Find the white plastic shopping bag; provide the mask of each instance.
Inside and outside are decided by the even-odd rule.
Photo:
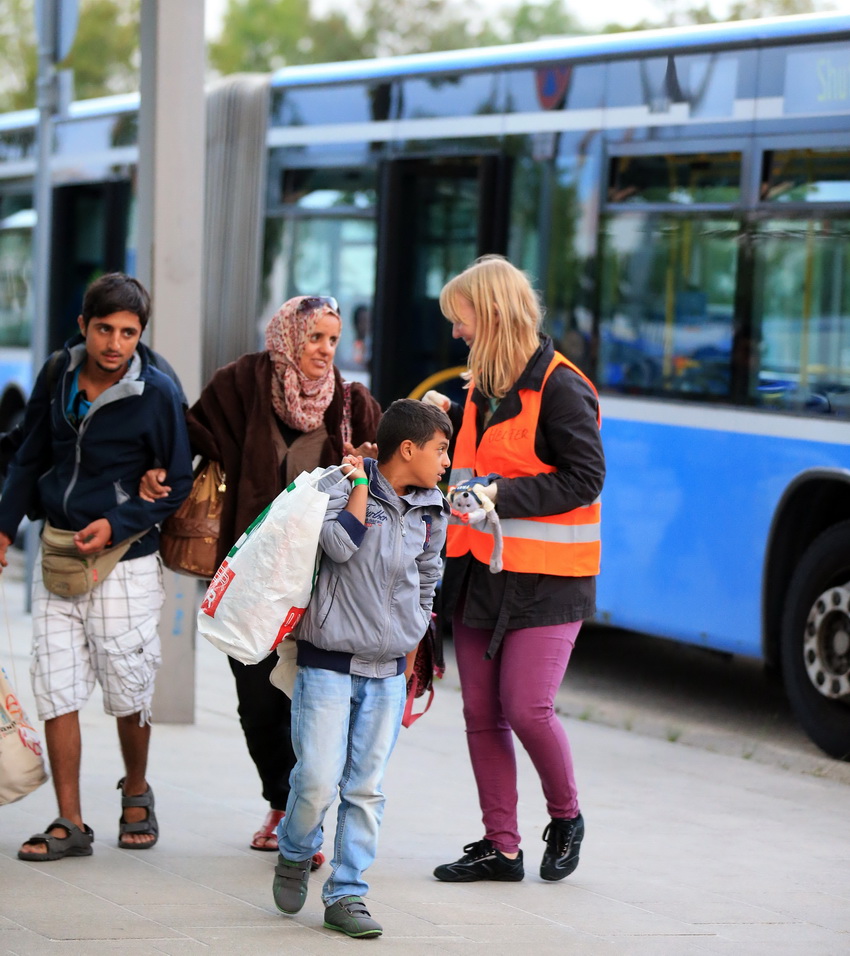
[[[320,533],[330,495],[316,487],[320,480],[340,470],[339,466],[302,473],[258,516],[236,543],[218,569],[205,595],[197,617],[198,630],[211,643],[243,664],[255,664],[266,658],[287,635],[291,634],[306,610],[318,570]]]
[[[23,710],[4,669],[0,666],[0,805],[7,804],[21,799],[47,781],[48,777],[45,767],[39,735]]]

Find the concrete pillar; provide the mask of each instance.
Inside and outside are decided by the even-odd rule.
[[[178,373],[190,403],[200,392],[205,142],[204,78],[205,66],[204,27],[204,0],[141,0],[141,93],[138,183],[138,277],[150,290],[153,301],[150,344],[167,358]],[[199,597],[200,582],[166,571],[166,600],[160,627],[164,652],[154,702],[154,718],[161,723],[194,723],[195,697],[195,620]]]

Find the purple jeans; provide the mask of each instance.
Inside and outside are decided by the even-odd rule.
[[[563,679],[582,621],[507,631],[495,659],[484,660],[492,631],[465,626],[457,613],[453,623],[454,644],[461,685],[468,746],[478,789],[486,837],[503,853],[517,852],[520,842],[517,819],[517,774],[512,729],[529,755],[540,778],[549,816],[573,819],[579,811],[571,750],[564,727],[554,712],[554,696]]]

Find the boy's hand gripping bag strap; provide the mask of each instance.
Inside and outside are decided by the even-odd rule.
[[[0,668],[0,805],[19,800],[36,789],[48,780],[39,735],[26,716],[3,668]]]
[[[216,462],[204,462],[198,469],[190,493],[174,513],[163,522],[160,539],[160,552],[164,565],[175,572],[208,580],[212,578],[218,566],[216,559],[220,532],[220,519],[226,488],[226,480],[221,465]]]
[[[445,669],[437,646],[438,638],[436,622],[436,616],[432,614],[431,621],[425,634],[415,649],[408,653],[405,674],[407,682],[407,696],[402,721],[403,727],[409,727],[429,709],[434,697],[434,677],[442,678]],[[421,711],[413,713],[414,700],[428,693],[427,703]]]
[[[106,578],[133,544],[147,533],[147,529],[95,554],[81,555],[74,542],[75,531],[54,528],[49,522],[45,522],[41,537],[43,582],[46,589],[52,593],[62,597],[71,597],[86,593]]]
[[[341,468],[336,466],[328,469],[317,468],[311,473],[303,472],[258,516],[236,543],[216,572],[204,597],[197,618],[198,631],[216,647],[245,664],[262,662],[294,629],[304,614],[312,592],[318,567],[320,534],[330,495],[316,488],[317,482]]]

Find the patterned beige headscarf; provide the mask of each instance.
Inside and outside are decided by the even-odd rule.
[[[325,314],[339,316],[329,304],[321,301],[311,302],[319,297],[299,296],[286,301],[268,324],[266,331],[266,346],[274,366],[271,398],[276,413],[286,425],[303,432],[311,432],[322,424],[325,412],[332,400],[335,386],[334,367],[330,365],[325,375],[319,379],[310,379],[301,369],[300,362],[305,346],[319,319]]]

